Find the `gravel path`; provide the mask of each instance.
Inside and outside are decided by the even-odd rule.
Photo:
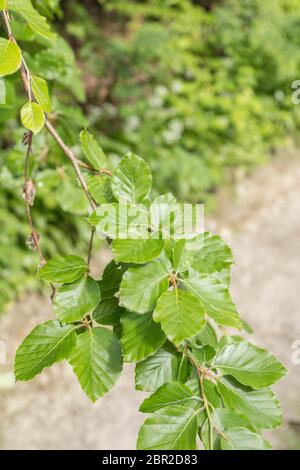
[[[234,193],[220,195],[220,211],[206,224],[210,229],[221,234],[232,247],[236,258],[233,274],[232,294],[241,314],[254,328],[255,334],[252,339],[256,344],[267,347],[283,361],[289,370],[288,376],[275,388],[283,404],[286,425],[281,429],[267,434],[275,448],[300,448],[300,365],[293,365],[291,358],[293,340],[300,340],[300,320],[299,316],[300,294],[299,284],[300,272],[300,168],[298,156],[275,160],[238,185]],[[144,394],[134,391],[133,369],[126,365],[123,375],[116,387],[95,405],[90,404],[83,394],[67,364],[59,364],[45,372],[32,383],[18,383],[1,392],[0,409],[1,422],[0,429],[0,448],[5,449],[134,449],[138,427],[144,418],[137,410]],[[0,319],[0,339],[7,343],[7,365],[0,369],[1,375],[11,370],[15,350],[20,341],[36,323],[51,317],[50,307],[45,300],[37,295],[30,295],[11,308],[10,312]]]

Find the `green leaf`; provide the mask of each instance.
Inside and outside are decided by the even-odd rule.
[[[39,133],[43,127],[45,122],[45,117],[44,112],[41,106],[34,102],[29,102],[23,106],[20,113],[21,117],[21,121],[24,126],[25,127],[30,130],[35,134]]]
[[[4,10],[7,9],[7,0],[0,0],[0,10]]]
[[[152,180],[150,169],[144,160],[132,153],[127,153],[122,159],[115,171],[112,180],[112,190],[114,195],[119,202],[136,203],[142,202],[151,190]]]
[[[92,134],[90,134],[87,130],[83,130],[80,134],[81,148],[85,156],[92,166],[94,168],[97,170],[101,170],[105,167],[107,163],[107,159],[102,149],[96,141]]]
[[[37,101],[44,111],[48,113],[51,112],[51,103],[48,88],[47,82],[42,78],[37,76],[32,76],[31,79],[32,90]]]
[[[75,281],[81,277],[86,273],[88,268],[86,263],[83,259],[79,257],[74,255],[64,256],[57,255],[51,259],[42,267],[38,270],[37,277],[41,279],[58,283],[71,283]]]
[[[173,251],[173,265],[174,271],[179,272],[179,273],[187,270],[192,264],[195,252],[193,250],[189,250],[187,249],[188,243],[186,240],[182,239],[180,240],[175,241]]]
[[[190,278],[182,279],[182,283],[196,296],[197,296],[203,305],[207,314],[211,317],[218,323],[222,325],[238,328],[238,329],[242,328],[242,324],[238,314],[236,308],[231,299],[228,289],[221,284],[213,275],[202,275],[190,269]]]
[[[192,266],[194,270],[198,271],[200,273],[213,273],[221,271],[231,265],[234,261],[231,249],[227,246],[220,236],[216,236],[209,232],[205,232],[203,235],[203,244],[199,250],[195,251],[194,258]]]
[[[122,359],[120,347],[118,340],[115,334],[106,328],[98,327],[90,329],[83,333],[77,336],[77,341],[75,349],[73,350],[68,359],[79,381],[82,388],[88,397],[94,402],[100,397],[110,390],[115,384],[120,375],[122,368]]]
[[[179,382],[170,382],[163,385],[155,392],[148,398],[144,400],[139,409],[140,412],[147,413],[152,413],[171,405],[180,405],[187,404],[194,400],[198,400],[200,396],[195,396],[191,390],[184,384]]]
[[[143,315],[128,313],[121,318],[122,329],[121,342],[125,362],[137,362],[147,358],[149,356],[157,351],[165,343],[166,338],[159,325],[152,320],[152,314],[150,313]]]
[[[231,428],[232,429],[227,430],[226,435],[226,439],[222,437],[221,440],[221,448],[224,450],[270,450],[271,446],[262,436],[256,433],[250,431],[249,429],[241,427]]]
[[[184,405],[174,405],[166,407],[146,419],[139,432],[137,446],[138,450],[196,450],[197,422],[197,415],[200,411],[190,403],[190,406]]]
[[[124,266],[117,265],[113,259],[105,268],[103,272],[102,277],[99,282],[99,285],[101,297],[102,300],[111,298],[119,291],[120,285],[124,271]]]
[[[125,272],[121,283],[119,296],[121,305],[130,311],[138,313],[145,313],[153,310],[160,295],[167,290],[169,284],[168,275],[172,268],[171,263],[163,252],[160,257],[156,260],[140,267],[131,267]]]
[[[240,342],[227,345],[219,352],[215,359],[214,365],[224,373],[232,376],[244,385],[248,385],[257,389],[269,386],[281,378],[286,373],[286,369],[283,366],[272,354],[265,350],[246,342]]]
[[[229,289],[230,287],[231,276],[230,271],[230,267],[226,267],[228,268],[225,268],[221,271],[213,273],[213,275],[225,288]],[[243,321],[241,319],[241,321],[243,325]]]
[[[9,0],[8,5],[9,9],[14,11],[23,17],[26,22],[28,23],[35,33],[39,34],[47,39],[52,40],[56,40],[56,34],[50,31],[50,27],[47,22],[45,17],[41,16],[32,6],[31,0]]]
[[[205,313],[203,308],[197,297],[190,293],[177,288],[171,291],[166,292],[160,297],[153,315],[154,320],[161,323],[163,330],[171,342],[178,346],[185,340],[194,336],[205,326]]]
[[[224,408],[215,408],[212,417],[213,422],[218,430],[224,431],[231,428],[236,427],[244,427],[254,432],[255,428],[249,419],[243,414],[238,412],[238,410],[230,411]]]
[[[282,418],[282,414],[279,402],[275,394],[270,389],[266,388],[258,390],[253,390],[249,387],[245,387],[233,379],[222,377],[224,378],[218,380],[217,388],[223,400],[224,404],[229,410],[238,411],[247,416],[252,423],[258,428],[265,429],[277,427],[281,424]]]
[[[96,307],[100,300],[100,293],[98,285],[96,281],[90,277],[84,276],[75,282],[70,284],[63,284],[57,291],[53,303],[53,309],[59,320],[64,323],[70,323],[82,320],[84,316],[93,311]]]
[[[22,59],[21,51],[17,44],[16,44],[11,40],[7,40],[1,37],[0,38],[0,77],[12,74],[19,70],[21,65]]]
[[[125,309],[119,306],[117,298],[111,298],[109,299],[102,300],[94,311],[92,315],[94,320],[99,323],[103,325],[110,325],[114,326],[119,325],[121,315],[125,313]]]
[[[27,381],[33,378],[45,368],[50,366],[54,363],[65,359],[75,346],[76,338],[74,325],[69,325],[61,326],[57,320],[52,320],[39,325],[31,331],[19,347],[16,354],[15,363],[15,376],[17,380]]]
[[[111,188],[111,177],[106,175],[93,175],[88,178],[87,183],[89,191],[95,201],[99,204],[110,203],[115,201]]]
[[[119,239],[113,241],[112,246],[112,250],[114,254],[116,261],[120,262],[142,264],[150,261],[157,257],[161,252],[164,246],[164,240],[159,240],[153,239],[147,238],[149,239],[127,239],[123,240]]]
[[[153,392],[166,382],[176,381],[177,379],[179,369],[180,357],[178,354],[174,354],[164,349],[161,349],[154,354],[136,365],[135,374],[136,389]]]

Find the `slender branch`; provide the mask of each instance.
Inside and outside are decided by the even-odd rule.
[[[207,415],[209,426],[209,450],[213,450],[213,430],[214,430],[212,421],[209,407],[210,405],[207,399],[204,388],[203,380],[205,376],[206,370],[205,368],[201,368],[196,362],[192,354],[189,353],[187,346],[186,345],[183,352],[189,360],[194,368],[196,369],[197,374],[201,393],[204,405]]]
[[[79,164],[75,155],[71,149],[67,146],[56,130],[46,117],[45,124],[46,128],[58,144],[62,149],[70,161],[74,169],[79,181],[86,196],[93,210],[95,210],[97,206],[94,201],[89,191],[86,183],[81,172]]]
[[[97,207],[89,191],[86,183],[81,172],[76,156],[63,140],[56,130],[46,117],[45,122],[46,128],[58,144],[62,149],[70,161],[73,167],[84,192],[93,210]],[[30,84],[31,79],[31,75],[29,69],[22,54],[22,62],[20,70],[21,75],[24,87],[30,101],[35,98],[32,92]],[[14,36],[10,25],[10,21],[9,14],[7,10],[3,10],[2,14],[9,38],[12,41],[16,44],[18,44]]]
[[[91,230],[91,234],[88,250],[87,262],[89,268],[90,266],[90,265],[92,254],[93,243],[95,234],[95,227],[93,226]]]
[[[209,446],[210,450],[213,450],[213,425],[209,408],[209,404],[207,400],[207,398],[205,394],[203,382],[205,372],[203,370],[202,374],[197,366],[197,372],[201,390],[201,392],[208,419],[209,425]]]
[[[30,133],[26,133],[26,139],[23,140],[27,147],[24,166],[24,179],[23,196],[25,201],[26,213],[28,221],[31,231],[31,240],[40,258],[41,263],[43,264],[46,262],[39,244],[39,235],[35,229],[31,212],[31,207],[33,203],[35,195],[35,190],[34,185],[32,181],[29,177],[29,159],[32,149],[32,132],[28,132]]]

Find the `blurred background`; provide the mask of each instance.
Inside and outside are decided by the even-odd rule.
[[[79,154],[79,132],[88,125],[114,165],[130,149],[148,161],[154,174],[154,193],[172,191],[180,200],[205,203],[207,228],[222,235],[231,246],[235,255],[232,294],[241,314],[254,328],[253,342],[268,348],[284,362],[290,373],[275,388],[283,404],[285,423],[283,428],[273,431],[267,436],[276,448],[300,449],[300,366],[292,358],[294,341],[300,340],[299,300],[300,256],[300,168],[299,164],[300,106],[292,101],[293,81],[300,79],[300,0],[41,0],[32,2],[60,34],[55,44],[38,37],[21,21],[14,21],[14,32],[33,73],[44,77],[50,86],[53,108],[51,118],[67,143]],[[6,365],[0,365],[0,449],[134,449],[138,428],[143,418],[137,410],[144,393],[134,391],[133,369],[128,365],[116,389],[93,406],[88,402],[67,365],[59,364],[45,372],[32,383],[14,383],[11,371],[16,348],[22,339],[37,323],[51,317],[50,303],[44,286],[35,279],[38,256],[25,245],[29,233],[22,197],[24,149],[21,143],[23,132],[18,116],[25,99],[18,74],[0,80],[0,340],[6,345]],[[48,258],[56,251],[84,253],[89,234],[83,216],[87,209],[85,198],[63,156],[53,141],[43,132],[34,139],[33,175],[37,183],[37,195],[34,211],[35,222],[42,236],[41,245]],[[100,274],[108,258],[106,251],[99,246],[95,251],[94,270]]]

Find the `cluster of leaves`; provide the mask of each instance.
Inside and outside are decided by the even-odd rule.
[[[150,414],[140,429],[137,445],[139,449],[197,449],[197,435],[206,449],[269,449],[269,445],[260,434],[260,430],[277,426],[281,423],[281,411],[277,398],[268,387],[284,375],[285,370],[278,360],[268,352],[247,342],[240,336],[222,336],[219,340],[212,324],[239,329],[250,329],[240,318],[229,294],[230,266],[234,260],[231,251],[221,238],[206,232],[195,237],[199,244],[190,249],[191,233],[181,238],[117,238],[112,241],[113,260],[106,267],[99,281],[90,276],[86,262],[76,255],[56,256],[39,269],[37,277],[59,285],[53,300],[53,309],[56,319],[39,325],[29,334],[18,349],[15,364],[16,380],[29,380],[54,363],[64,359],[69,362],[87,396],[94,402],[112,388],[121,373],[123,362],[136,362],[136,388],[152,393],[141,405],[140,411]],[[163,195],[150,202],[151,177],[149,168],[143,160],[133,154],[126,154],[111,177],[95,176],[92,184],[95,194],[99,195],[102,205],[90,215],[89,220],[100,232],[109,237],[111,233],[111,225],[104,222],[99,211],[125,202],[134,208],[139,204],[148,207],[158,225],[151,230],[160,230],[161,222],[173,212],[175,220],[178,206],[172,194]],[[104,154],[86,130],[81,138],[86,156],[97,167],[104,164]],[[122,234],[125,229],[121,223],[117,232]],[[136,223],[135,234],[140,227]]]

